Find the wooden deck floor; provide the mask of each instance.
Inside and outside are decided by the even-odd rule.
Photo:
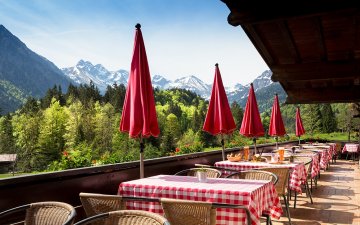
[[[297,225],[344,224],[353,224],[360,225],[360,177],[359,162],[343,160],[337,160],[336,164],[331,164],[330,168],[326,171],[321,171],[321,175],[317,189],[313,189],[313,198],[314,204],[310,204],[309,198],[306,197],[305,193],[298,197],[296,209],[293,209],[293,197],[290,203],[290,211],[292,220],[292,224]],[[273,225],[288,224],[287,217],[283,216],[279,221],[273,220]]]

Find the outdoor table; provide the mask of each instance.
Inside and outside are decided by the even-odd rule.
[[[359,152],[359,144],[347,143],[346,143],[343,148],[342,151],[342,153],[352,153],[352,156],[353,160],[356,159],[354,158],[355,154]]]
[[[320,168],[326,170],[331,159],[330,147],[322,148],[318,146],[314,146],[310,145],[312,146],[303,146],[304,149],[310,150],[316,152],[318,152],[320,155]]]
[[[252,222],[252,224],[260,224],[260,217],[263,211],[270,210],[271,217],[279,219],[283,212],[281,206],[279,198],[273,183],[269,181],[255,180],[225,179],[227,178],[208,178],[206,182],[199,182],[197,177],[187,176],[161,175],[124,182],[119,185],[118,194],[122,196],[129,197],[162,198],[170,198],[228,204],[241,205],[245,206],[249,209]],[[244,210],[240,209],[218,208],[216,216],[216,224],[246,224],[246,214]],[[144,210],[154,212],[159,214],[163,214],[162,206],[157,202],[127,201],[127,208]]]
[[[215,162],[215,166],[221,168],[234,170],[241,171],[260,168],[269,167],[277,167],[288,168],[290,169],[289,188],[301,194],[302,192],[301,186],[302,182],[306,181],[307,173],[305,168],[304,163],[293,163],[275,164],[264,162],[257,162],[245,161],[235,162],[225,161]]]
[[[319,164],[320,158],[320,154],[318,152],[310,153],[301,153],[301,151],[299,152],[294,154],[294,156],[312,157],[312,165],[311,178],[315,178],[320,172],[320,162]]]

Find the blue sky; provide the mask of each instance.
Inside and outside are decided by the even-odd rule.
[[[212,84],[214,76],[214,64],[218,62],[225,86],[232,86],[237,83],[246,84],[250,82],[268,68],[248,38],[240,27],[233,27],[226,22],[229,11],[226,5],[219,0],[72,0],[0,0],[0,23],[21,40],[32,50],[50,60],[60,68],[74,66],[81,59],[87,60],[95,64],[101,64],[110,70],[124,69],[129,71],[132,52],[136,23],[141,23],[149,64],[151,75],[160,74],[171,80],[190,75],[195,75],[207,83]]]

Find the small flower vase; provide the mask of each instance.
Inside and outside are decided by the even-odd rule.
[[[206,182],[207,180],[207,176],[206,171],[197,171],[197,173],[196,174],[199,182]]]

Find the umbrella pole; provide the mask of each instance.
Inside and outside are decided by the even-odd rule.
[[[256,142],[256,138],[253,138],[254,147],[255,153],[256,155],[257,153]]]
[[[144,147],[145,147],[144,145],[142,135],[140,138],[140,178],[144,178]]]
[[[276,149],[278,149],[278,136],[275,137],[276,143]]]
[[[222,137],[221,141],[222,147],[222,158],[224,162],[225,160],[225,146],[223,134],[222,134],[221,138]]]
[[[299,144],[300,146],[301,143],[300,136],[298,136]]]

